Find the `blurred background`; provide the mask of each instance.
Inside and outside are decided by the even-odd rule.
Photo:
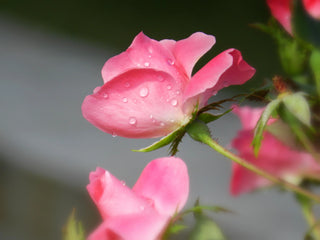
[[[83,223],[88,234],[100,223],[100,217],[86,191],[89,173],[99,166],[107,169],[131,187],[149,160],[167,155],[167,148],[150,153],[134,153],[129,150],[145,147],[154,140],[136,140],[113,137],[98,130],[82,118],[81,104],[85,96],[91,93],[94,88],[102,83],[100,72],[104,63],[108,58],[125,50],[140,31],[157,40],[166,38],[178,40],[187,37],[194,32],[199,31],[214,35],[217,41],[216,46],[196,65],[197,70],[210,59],[227,48],[238,48],[248,62],[257,69],[256,75],[248,84],[241,86],[241,90],[251,89],[276,73],[281,73],[274,44],[268,36],[249,26],[251,23],[268,21],[269,12],[264,1],[243,0],[205,1],[200,0],[196,2],[163,0],[119,1],[95,0],[91,1],[71,0],[3,0],[0,4],[0,227],[0,239],[9,240],[23,239],[28,240],[61,240],[61,231],[72,209],[76,207],[76,215]],[[275,189],[234,198],[229,195],[230,162],[203,145],[194,143],[186,136],[177,155],[185,160],[189,168],[191,186],[188,206],[192,205],[199,196],[202,203],[222,206],[234,210],[236,214],[213,214],[229,239],[284,239],[301,240],[307,228],[291,193],[281,193]],[[227,145],[240,127],[240,122],[230,114],[211,125],[212,132],[221,144]],[[217,98],[232,95],[233,90],[227,89],[218,94]]]

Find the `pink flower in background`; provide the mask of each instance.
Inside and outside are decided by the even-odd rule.
[[[310,154],[292,149],[279,140],[268,132],[264,133],[262,142],[258,157],[256,158],[251,144],[254,136],[254,128],[264,109],[262,108],[239,107],[235,106],[233,111],[240,118],[243,128],[232,142],[232,146],[237,150],[239,156],[254,164],[272,174],[275,176],[292,181],[298,180],[305,175],[312,174],[320,174],[320,167],[312,157]],[[264,178],[259,176],[252,172],[237,164],[233,163],[232,170],[232,176],[230,190],[233,195],[237,195],[255,190],[255,189],[272,185],[269,181]],[[268,124],[269,124],[277,120],[271,119]]]
[[[89,193],[99,210],[103,219],[103,223],[89,236],[88,240],[113,240],[117,239],[126,240],[153,240],[160,239],[160,238],[174,213],[181,210],[186,203],[189,191],[189,180],[187,168],[185,164],[181,159],[173,157],[155,159],[146,166],[137,182],[132,189],[128,187],[121,181],[102,168],[97,168],[95,172],[91,172],[89,179],[90,183],[87,187]]]
[[[198,59],[208,51],[215,44],[215,37],[199,32],[195,33],[189,37],[180,41],[166,40],[157,41],[149,38],[141,32],[137,35],[128,49],[124,52],[108,60],[102,70],[104,85],[95,89],[93,94],[86,97],[82,106],[83,116],[90,122],[101,130],[114,135],[133,138],[150,138],[164,136],[188,123],[197,103],[200,108],[206,105],[209,98],[214,95],[221,89],[230,85],[242,84],[253,76],[256,71],[243,60],[240,52],[235,49],[226,50],[214,58],[196,73],[192,76],[192,70]]]
[[[292,34],[291,17],[291,6],[293,2],[292,0],[267,0],[267,3],[270,9],[272,14],[277,21],[284,27],[286,31]],[[306,10],[312,17],[320,19],[320,0],[303,0],[303,4]]]

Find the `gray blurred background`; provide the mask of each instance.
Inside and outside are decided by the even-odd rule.
[[[113,137],[98,130],[83,119],[80,108],[82,101],[94,88],[102,83],[100,71],[107,58],[126,50],[135,35],[142,31],[150,37],[159,40],[165,38],[179,39],[187,37],[194,32],[201,31],[216,36],[217,42],[211,51],[197,64],[196,69],[223,50],[231,47],[239,49],[247,61],[258,70],[255,78],[239,90],[247,90],[260,84],[267,77],[280,72],[275,47],[269,37],[250,27],[250,23],[267,21],[269,13],[264,1],[243,0],[205,1],[190,2],[186,1],[109,1],[53,0],[49,1],[31,0],[5,0],[0,3],[0,226],[0,240],[30,240],[61,240],[61,230],[73,207],[89,233],[100,223],[100,218],[85,190],[89,172],[100,166],[107,169],[120,179],[126,180],[127,185],[132,186],[149,160],[167,155],[167,148],[150,153],[136,153],[129,151],[150,145],[154,140],[136,140]],[[185,137],[177,155],[185,160],[189,169],[191,185],[188,207],[192,205],[199,196],[202,203],[222,206],[234,210],[236,214],[213,214],[229,239],[253,239],[265,240],[276,239],[301,240],[307,228],[291,193],[282,193],[275,189],[234,198],[229,195],[230,162],[205,146],[191,141],[189,137]],[[222,144],[227,145],[240,127],[239,121],[230,114],[211,125],[212,133]],[[217,98],[232,95],[232,90],[228,89],[218,93]]]

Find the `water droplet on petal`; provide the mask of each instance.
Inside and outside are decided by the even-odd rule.
[[[120,181],[123,186],[127,186],[126,185],[125,181]]]
[[[162,126],[166,125],[162,122],[159,124]]]
[[[121,100],[125,103],[129,102],[127,101],[129,100],[125,97]]]
[[[174,123],[176,121],[174,119],[170,119],[170,122]]]
[[[176,93],[178,96],[180,94],[180,90],[177,90]]]
[[[145,207],[143,206],[141,206],[139,207],[141,211],[144,211]]]
[[[153,57],[151,56],[153,55],[148,55],[149,58]]]
[[[124,87],[128,87],[126,88],[130,87],[130,83],[128,82],[127,81],[124,85],[126,86]]]
[[[148,51],[151,55],[153,53],[153,49],[150,45],[148,48]]]
[[[104,93],[103,96],[103,98],[107,99],[109,97],[107,93]]]
[[[117,134],[114,132],[112,132],[112,137],[117,137]]]
[[[172,89],[172,87],[173,86],[169,85],[167,87],[168,90]]]
[[[174,60],[169,58],[168,60],[167,58],[167,63],[172,66],[172,64],[173,66],[175,62],[174,61]]]
[[[150,65],[150,63],[149,62],[145,62],[144,65],[145,67],[149,67]]]
[[[171,102],[172,107],[173,106],[177,106],[178,102],[176,99],[172,99]]]
[[[137,63],[137,67],[141,67],[141,64],[139,63]]]
[[[97,87],[93,90],[93,94],[97,93],[101,88],[99,85],[98,87]]]
[[[148,88],[145,87],[141,89],[139,93],[140,96],[142,97],[146,97],[149,93],[149,92]]]
[[[137,121],[135,117],[130,117],[129,119],[129,123],[130,125],[134,125],[138,122]]]
[[[149,117],[151,118],[149,119],[153,119],[153,115],[151,113]]]

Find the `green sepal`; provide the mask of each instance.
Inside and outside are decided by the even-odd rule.
[[[292,24],[294,36],[296,36],[301,39],[319,48],[320,46],[320,21],[312,17],[305,9],[303,5],[301,0],[295,0],[294,2],[294,6],[292,20]]]
[[[254,132],[254,137],[252,143],[253,149],[254,147],[254,153],[257,157],[261,146],[261,142],[263,138],[263,132],[266,126],[269,119],[278,107],[281,102],[281,100],[279,99],[275,99],[268,104],[263,112],[260,117],[255,127]]]
[[[63,240],[85,240],[85,233],[82,225],[81,222],[76,220],[75,215],[75,211],[74,209],[68,219],[67,223],[63,230]]]
[[[210,211],[216,213],[222,212],[227,213],[234,213],[234,212],[226,208],[219,206],[204,205],[200,205],[200,203],[199,199],[197,199],[194,205],[194,207],[188,209],[178,214],[180,218],[181,218],[186,215],[190,213],[193,213],[195,216],[199,214],[203,214],[203,211]]]
[[[196,120],[187,125],[187,126],[186,130],[190,137],[195,140],[204,143],[206,143],[209,137],[211,140],[211,134],[209,129],[207,125],[202,121],[198,119],[196,119]]]
[[[304,98],[305,94],[301,92],[297,92],[297,93],[285,95],[282,99],[282,101],[287,109],[298,119],[303,123],[308,126],[310,127],[311,125],[311,114],[310,110],[309,105],[305,97]]]
[[[206,112],[199,114],[198,119],[202,121],[207,124],[208,123],[212,122],[219,119],[219,118],[223,116],[233,110],[231,109],[230,109],[226,111],[221,114],[215,115],[214,115],[210,113],[206,113]]]
[[[226,239],[223,233],[218,225],[210,218],[202,214],[196,216],[196,223],[190,234],[188,239],[191,240],[226,240]]]
[[[226,102],[234,102],[236,97],[242,96],[242,93],[241,95],[237,95],[231,98],[225,99],[215,102],[213,102],[200,109],[199,112],[200,113],[206,112],[212,110],[219,110],[223,108],[222,104]]]
[[[177,130],[167,135],[159,140],[160,141],[155,142],[149,146],[147,147],[136,150],[132,150],[132,151],[137,152],[148,152],[156,150],[165,146],[171,143],[175,140],[177,136],[181,135],[181,133],[185,132],[185,125]]]
[[[234,212],[226,208],[218,206],[202,205],[195,205],[195,206],[189,209],[188,209],[181,213],[181,215],[184,215],[190,213],[194,213],[195,215],[200,214],[202,214],[203,211],[210,211],[216,213],[221,213],[219,212],[228,213],[234,213]]]
[[[297,144],[296,138],[290,127],[280,119],[271,124],[266,126],[265,131],[269,132],[270,133],[280,141],[284,143],[286,145],[294,149],[298,147],[298,142]]]
[[[163,239],[169,239],[170,236],[173,235],[180,233],[182,231],[187,228],[187,226],[182,224],[176,223],[170,223],[165,232],[162,238]]]

